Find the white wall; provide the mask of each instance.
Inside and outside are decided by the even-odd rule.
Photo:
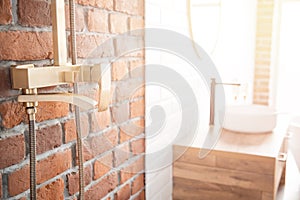
[[[148,137],[146,140],[146,198],[150,200],[163,200],[172,199],[172,139],[177,130],[180,123],[180,105],[177,101],[176,97],[169,91],[163,87],[147,85],[146,94],[146,125],[150,125],[151,123],[155,123],[155,119],[151,119],[149,113],[153,106],[160,105],[166,113],[167,119],[162,131],[157,135],[150,137],[149,129],[146,128],[146,134]],[[146,28],[159,28],[171,30],[183,34],[188,35],[186,12],[186,2],[183,0],[146,0],[146,12],[145,16],[146,20]],[[147,64],[159,64],[177,70],[182,74],[185,73],[183,69],[186,63],[173,55],[168,53],[152,50],[146,50],[146,83],[147,81]],[[152,157],[151,153],[162,150],[159,156]]]

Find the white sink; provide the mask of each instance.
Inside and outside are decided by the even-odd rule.
[[[251,104],[253,105],[246,105],[230,106],[226,107],[225,116],[223,124],[223,128],[233,131],[237,132],[250,133],[259,133],[270,132],[275,128],[277,115],[275,109],[265,106]]]

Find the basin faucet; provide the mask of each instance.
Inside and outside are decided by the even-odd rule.
[[[210,96],[210,112],[209,125],[212,126],[214,125],[215,115],[215,89],[216,85],[220,84],[222,85],[226,85],[239,86],[242,84],[236,83],[217,83],[215,78],[211,78]]]

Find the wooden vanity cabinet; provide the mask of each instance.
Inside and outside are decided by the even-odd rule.
[[[215,148],[203,159],[199,159],[199,153],[201,149],[196,147],[186,147],[178,145],[174,145],[173,150],[173,157],[180,159],[174,160],[173,167],[173,200],[179,199],[216,200],[275,200],[278,187],[280,183],[284,185],[287,147],[287,140],[284,134],[269,133],[255,134],[250,134],[236,133],[224,130]]]

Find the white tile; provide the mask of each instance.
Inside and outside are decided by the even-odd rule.
[[[173,183],[172,181],[170,182],[165,186],[161,192],[161,199],[166,200],[172,200]]]
[[[172,189],[171,191],[170,188],[172,184],[172,167],[168,167],[161,170],[153,177],[149,180],[148,178],[147,182],[148,180],[146,187],[147,194],[147,198],[153,199],[150,197],[153,197],[157,195],[159,193],[163,192],[165,193],[164,196],[167,196],[171,194],[172,193]],[[146,174],[146,178],[148,175],[149,174]],[[166,187],[167,186],[169,187]]]
[[[162,13],[160,6],[155,5],[147,3],[146,4],[145,14],[146,22],[145,21],[146,28],[150,26],[157,25],[161,24],[161,11]]]

